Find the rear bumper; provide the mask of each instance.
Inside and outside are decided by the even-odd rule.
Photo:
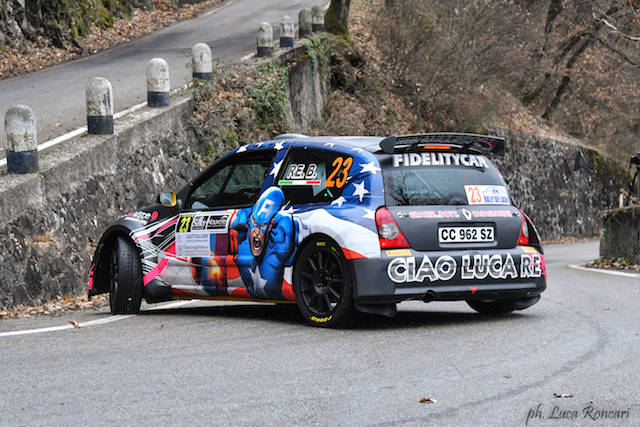
[[[533,298],[541,294],[546,287],[546,268],[543,254],[531,247],[518,247],[513,249],[503,250],[491,250],[422,252],[411,250],[382,250],[381,258],[374,258],[351,260],[355,279],[354,290],[355,302],[361,304],[394,303],[406,300],[418,300],[433,301],[519,299]]]

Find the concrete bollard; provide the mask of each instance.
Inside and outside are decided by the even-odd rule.
[[[212,80],[212,56],[210,48],[206,43],[198,43],[192,47],[192,77],[195,79],[208,80]]]
[[[310,37],[312,34],[312,19],[311,12],[306,9],[302,9],[299,13],[298,17],[299,33],[300,38]]]
[[[112,87],[109,81],[101,77],[96,77],[91,80],[86,88],[87,124],[88,134],[114,134],[113,105],[113,94]]]
[[[295,36],[295,28],[294,24],[292,20],[289,16],[285,15],[282,19],[280,26],[280,48],[291,48],[294,46]]]
[[[322,7],[316,5],[312,7],[311,11],[312,19],[312,32],[325,32],[324,17],[324,12]]]
[[[147,96],[148,106],[153,108],[162,107],[170,106],[170,92],[169,65],[163,58],[154,58],[149,61],[146,74],[147,80]]]
[[[257,44],[257,56],[260,57],[271,56],[273,53],[273,30],[271,25],[267,22],[263,22],[260,26],[258,31]]]
[[[5,129],[7,137],[7,151],[6,149],[7,171],[10,173],[22,174],[38,172],[38,159],[37,140],[36,121],[34,113],[28,106],[22,105],[17,105],[8,109],[5,115]]]

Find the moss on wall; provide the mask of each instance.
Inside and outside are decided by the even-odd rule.
[[[78,43],[78,38],[88,34],[93,26],[104,28],[111,26],[115,18],[129,16],[134,7],[142,7],[149,3],[142,0],[36,0],[24,2],[13,0],[0,0],[0,44],[10,44],[19,47],[25,39],[34,40],[42,36],[56,47],[63,48],[67,42]]]

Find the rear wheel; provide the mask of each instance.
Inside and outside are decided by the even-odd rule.
[[[134,245],[128,240],[120,237],[116,237],[111,254],[109,270],[110,288],[110,308],[112,314],[133,313],[137,313],[140,308],[143,288],[142,281],[142,273],[140,263]]]
[[[352,283],[348,265],[339,246],[329,238],[314,238],[305,245],[300,254],[294,270],[294,290],[298,307],[305,319],[314,326],[331,327],[343,325],[351,318],[354,313]]]

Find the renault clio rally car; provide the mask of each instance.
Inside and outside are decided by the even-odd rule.
[[[238,147],[210,166],[176,193],[162,192],[156,205],[127,214],[109,226],[100,239],[89,273],[89,296],[109,292],[111,313],[136,313],[143,297],[149,303],[175,299],[231,299],[296,304],[304,317],[315,326],[333,326],[347,322],[354,310],[393,317],[397,303],[406,300],[463,300],[481,314],[501,314],[529,307],[537,302],[546,286],[545,260],[539,236],[531,220],[512,204],[506,183],[486,154],[505,155],[504,138],[471,134],[439,133],[390,137],[307,137],[303,135],[284,135],[272,140]]]

